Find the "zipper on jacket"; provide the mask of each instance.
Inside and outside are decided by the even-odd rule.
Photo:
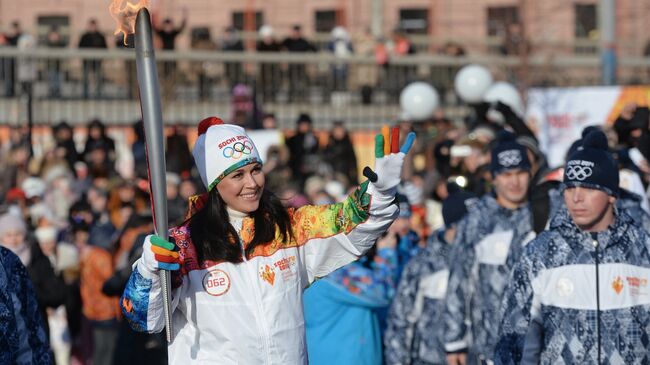
[[[596,285],[597,321],[597,361],[600,365],[601,357],[601,336],[600,313],[600,304],[599,281],[599,244],[597,240],[597,233],[592,232],[592,242],[595,248],[595,253],[596,275]]]
[[[265,363],[268,363],[270,356],[270,350],[271,346],[269,342],[269,337],[270,337],[264,318],[264,313],[261,301],[262,301],[261,296],[258,289],[256,285],[256,281],[255,279],[251,281],[251,282],[255,298],[256,305],[259,318],[258,320],[261,325],[262,338],[262,342],[265,349]],[[239,240],[242,253],[243,262],[248,262],[248,259],[246,258],[245,247],[243,242],[240,238]],[[247,268],[244,271],[248,277],[250,275]],[[255,274],[254,278],[258,278]]]

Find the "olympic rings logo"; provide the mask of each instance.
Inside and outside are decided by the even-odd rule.
[[[250,155],[253,150],[253,146],[251,142],[247,140],[248,141],[234,143],[232,146],[225,147],[223,150],[223,156],[227,158],[239,159],[244,155]]]
[[[500,153],[498,155],[499,164],[505,167],[508,167],[518,165],[522,160],[521,152],[518,150],[508,150]]]
[[[567,179],[572,180],[577,180],[582,181],[591,176],[593,172],[591,168],[592,167],[576,165],[566,166],[566,171],[565,171]]]

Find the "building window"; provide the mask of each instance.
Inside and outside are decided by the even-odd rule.
[[[399,26],[400,30],[404,31],[410,34],[428,34],[429,28],[429,10],[425,8],[408,8],[406,9],[400,9],[399,19]]]
[[[190,42],[192,48],[201,48],[205,47],[212,42],[210,28],[202,26],[200,27],[195,27],[191,29],[190,34],[191,40],[191,44]]]
[[[244,31],[245,25],[245,20],[246,12],[232,12],[232,26],[240,31]],[[253,25],[255,30],[259,30],[262,25],[264,25],[264,21],[263,12],[257,10],[254,15],[254,23]]]
[[[519,22],[518,8],[514,6],[507,6],[503,7],[490,7],[487,9],[488,13],[487,22],[487,30],[488,36],[504,37],[510,24]]]
[[[506,38],[510,25],[513,24],[519,23],[519,19],[518,8],[515,6],[505,6],[501,7],[488,7],[487,12],[487,33],[489,37],[498,37],[505,43]],[[490,44],[488,48],[490,53],[498,53],[505,54],[509,53],[506,49],[505,44],[499,45]]]
[[[577,4],[574,6],[575,14],[575,29],[574,33],[577,43],[575,47],[575,53],[594,53],[597,51],[597,47],[589,45],[589,42],[583,42],[597,39],[597,21],[596,4]]]
[[[331,31],[337,24],[337,10],[321,10],[315,12],[315,33],[327,33]]]

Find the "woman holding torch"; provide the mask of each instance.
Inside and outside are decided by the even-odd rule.
[[[123,313],[133,328],[140,331],[159,332],[163,330],[164,320],[159,270],[172,270],[172,316],[173,338],[169,346],[169,359],[171,364],[193,362],[227,364],[306,364],[307,360],[302,302],[303,291],[315,280],[365,254],[398,215],[398,207],[393,203],[405,154],[409,151],[415,136],[410,133],[400,150],[397,130],[384,150],[384,135],[376,136],[375,173],[369,170],[365,173],[373,181],[366,181],[342,203],[322,206],[306,206],[298,209],[284,208],[276,196],[264,189],[265,179],[259,154],[252,141],[241,127],[225,124],[217,117],[210,117],[199,123],[199,136],[192,153],[208,193],[191,202],[190,217],[184,224],[169,231],[169,242],[155,235],[146,237],[143,255],[134,265],[134,269],[121,301]]]

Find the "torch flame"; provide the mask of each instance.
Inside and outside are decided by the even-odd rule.
[[[109,6],[109,10],[111,15],[117,23],[117,27],[114,33],[116,35],[122,33],[124,45],[127,45],[127,35],[135,33],[135,23],[137,14],[140,9],[148,6],[148,0],[140,0],[136,5],[126,0],[113,0]]]

